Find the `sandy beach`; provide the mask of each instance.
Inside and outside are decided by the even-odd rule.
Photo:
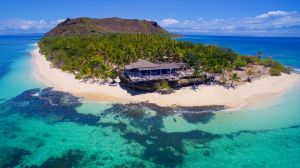
[[[226,89],[223,87],[218,85],[208,86],[201,86],[195,91],[190,87],[183,88],[170,95],[163,95],[156,93],[151,93],[135,95],[132,95],[125,90],[118,86],[99,85],[98,83],[83,82],[75,79],[74,75],[67,73],[55,68],[52,68],[50,62],[46,60],[44,56],[39,53],[39,49],[38,47],[32,51],[33,60],[32,63],[34,67],[34,77],[48,87],[53,87],[57,90],[68,92],[84,98],[88,100],[103,102],[123,103],[138,102],[145,102],[154,103],[161,106],[170,106],[174,105],[187,106],[221,105],[224,105],[228,108],[237,108],[248,104],[252,102],[257,98],[279,95],[283,93],[300,81],[300,75],[293,73],[289,75],[287,74],[283,74],[278,77],[274,77],[268,76],[240,86],[238,86],[234,89]]]

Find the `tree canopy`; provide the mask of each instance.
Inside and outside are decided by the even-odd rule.
[[[230,49],[222,48],[216,46],[210,45],[195,44],[188,42],[178,41],[158,35],[135,34],[125,33],[108,34],[96,35],[86,35],[82,36],[78,35],[70,36],[46,36],[40,40],[39,44],[40,50],[54,66],[70,72],[76,74],[76,78],[100,78],[105,79],[109,77],[115,78],[116,74],[115,72],[121,69],[128,64],[136,61],[139,59],[146,59],[154,63],[168,61],[176,61],[185,62],[195,69],[201,68],[201,71],[204,71],[214,73],[220,73],[233,66],[243,66],[247,63],[257,61],[256,58],[247,58],[239,55]]]

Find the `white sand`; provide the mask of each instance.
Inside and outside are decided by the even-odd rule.
[[[83,97],[88,100],[104,102],[116,102],[120,103],[139,102],[145,102],[154,103],[163,106],[169,106],[173,105],[188,106],[219,105],[224,105],[229,108],[236,108],[249,103],[258,98],[273,96],[281,94],[300,81],[300,75],[296,74],[289,74],[291,75],[284,74],[278,77],[274,77],[268,76],[258,80],[239,86],[234,89],[226,89],[221,86],[200,86],[195,92],[189,87],[183,88],[170,95],[163,95],[156,93],[150,93],[138,95],[131,95],[125,90],[117,86],[117,87],[105,85],[101,85],[94,83],[84,83],[79,80],[76,80],[73,75],[51,67],[50,62],[46,60],[44,56],[39,53],[39,49],[37,48],[32,52],[33,58],[34,72],[34,76],[48,87],[53,87],[57,90],[69,92],[77,96]]]

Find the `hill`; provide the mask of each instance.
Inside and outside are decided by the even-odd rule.
[[[69,18],[64,21],[48,32],[45,36],[60,36],[79,35],[94,34],[117,33],[134,33],[153,34],[167,36],[176,36],[170,33],[158,25],[158,23],[153,21],[133,19],[110,18],[99,19],[91,18],[86,18],[82,18],[70,19]]]

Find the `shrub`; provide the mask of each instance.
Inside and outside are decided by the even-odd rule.
[[[273,76],[280,76],[281,74],[281,70],[273,67],[273,68],[270,69],[270,75]]]
[[[268,67],[272,67],[273,66],[273,62],[275,62],[271,59],[273,58],[268,57],[263,61],[263,65]]]
[[[280,69],[284,69],[284,66],[279,63],[278,61],[274,61],[272,58],[268,57],[263,61],[263,65],[267,67],[276,67]]]
[[[244,59],[246,60],[247,64],[262,64],[262,60],[260,58],[253,56],[245,56]]]
[[[285,67],[285,66],[281,64],[277,61],[272,60],[269,56],[268,58],[265,59],[263,63],[263,65],[264,65],[271,68],[270,72],[271,76],[280,76],[281,74],[281,72],[289,74],[290,73],[290,69],[289,67]]]
[[[235,68],[239,69],[240,68],[247,65],[247,62],[245,58],[241,56],[238,56],[236,60],[235,59],[234,64]]]
[[[82,77],[83,76],[79,73],[78,72],[75,76],[75,79],[81,79]]]
[[[114,68],[111,72],[109,77],[114,80],[115,79],[117,78],[119,74],[118,73]]]
[[[288,74],[290,74],[292,70],[290,67],[284,67],[284,70],[281,72]]]
[[[169,81],[164,80],[160,82],[159,82],[157,86],[157,90],[164,89],[166,89],[171,88],[168,82]]]

